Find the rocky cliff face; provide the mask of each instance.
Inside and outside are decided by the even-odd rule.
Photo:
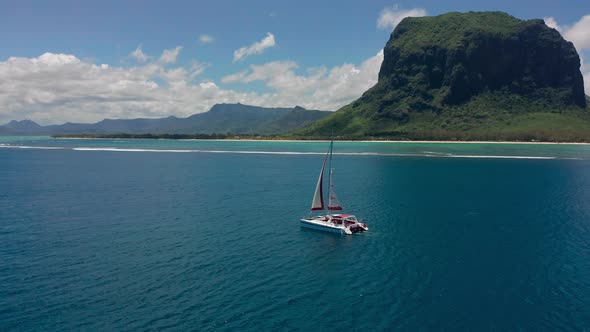
[[[396,27],[384,49],[384,60],[380,69],[378,83],[355,101],[327,117],[293,134],[323,137],[333,128],[337,135],[344,137],[372,136],[419,139],[504,139],[527,140],[535,139],[568,140],[590,140],[590,108],[585,97],[579,57],[572,43],[563,39],[559,32],[549,27],[541,20],[520,20],[502,12],[471,12],[467,13],[449,13],[434,17],[406,18]]]
[[[464,103],[474,96],[487,91],[500,91],[538,99],[547,99],[548,103],[586,107],[579,57],[572,43],[564,40],[557,31],[546,26],[542,20],[522,21],[504,13],[494,12],[479,13],[450,13],[435,17],[406,18],[394,30],[384,50],[384,59],[379,75],[379,83],[364,95],[361,101],[381,99],[376,112],[395,113],[437,108]]]

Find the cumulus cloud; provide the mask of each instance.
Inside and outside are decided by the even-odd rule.
[[[590,15],[586,15],[570,26],[560,26],[554,17],[545,17],[544,20],[547,25],[559,31],[565,39],[571,41],[574,45],[580,56],[581,64],[581,71],[584,78],[585,93],[590,96],[590,65],[584,62],[584,53],[590,53]]]
[[[47,124],[69,122],[92,122],[108,118],[158,117],[173,114],[181,116],[207,110],[199,108],[199,102],[190,103],[192,92],[198,98],[200,89],[199,85],[194,86],[191,82],[207,68],[207,64],[196,62],[186,68],[182,67],[167,69],[159,62],[128,68],[122,67],[113,67],[106,64],[99,65],[83,61],[73,55],[46,53],[36,58],[12,57],[0,63],[0,124],[13,119],[31,119]]]
[[[219,88],[217,86],[214,82],[208,81],[210,82],[205,82],[199,83],[199,85],[201,88],[210,89],[215,89]]]
[[[140,62],[146,62],[150,57],[143,52],[142,49],[142,45],[140,44],[133,52],[128,55]]]
[[[562,29],[557,22],[554,17],[544,17],[543,19],[548,27],[555,29],[561,32],[562,30]]]
[[[565,32],[565,38],[573,42],[577,49],[590,49],[590,15],[584,16],[577,22],[572,26],[567,28]]]
[[[365,91],[376,83],[379,69],[383,59],[383,50],[371,57],[358,66],[351,64],[346,64],[329,69],[325,67],[307,69],[306,74],[297,74],[298,64],[292,61],[279,61],[271,62],[261,65],[251,65],[248,70],[226,76],[222,79],[222,83],[250,83],[256,81],[260,81],[273,90],[273,99],[280,100],[283,105],[301,105],[307,108],[335,110],[359,97]]]
[[[234,55],[233,60],[234,62],[243,60],[245,57],[256,54],[260,54],[266,49],[275,46],[275,38],[272,33],[268,32],[266,37],[264,37],[261,41],[253,43],[252,45],[239,48],[238,50],[234,51]]]
[[[178,55],[182,49],[184,47],[180,46],[178,46],[173,49],[168,49],[164,50],[159,60],[161,63],[172,64],[170,63],[175,63]]]
[[[212,36],[205,34],[201,34],[199,37],[199,41],[204,44],[211,43],[215,40],[214,39]]]
[[[422,8],[416,8],[405,10],[399,9],[397,5],[393,7],[385,8],[381,11],[377,21],[377,26],[379,29],[392,30],[406,17],[419,17],[426,16],[427,14],[426,10]]]
[[[562,26],[558,24],[557,20],[553,17],[545,17],[544,20],[546,25],[559,31],[563,35],[566,40],[572,41],[578,50],[586,49],[590,49],[590,15],[584,15],[581,19],[570,26]]]
[[[249,70],[242,71],[231,75],[225,76],[221,81],[225,83],[236,83],[234,82],[249,83],[255,81],[268,81],[269,83],[276,82],[283,79],[275,76],[285,75],[285,79],[291,79],[295,77],[293,70],[299,66],[294,61],[276,61],[260,65],[251,65]]]
[[[382,51],[358,65],[346,64],[329,69],[324,67],[305,69],[290,61],[279,61],[257,66],[251,66],[245,71],[225,77],[222,82],[240,84],[258,81],[268,86],[269,92],[240,92],[223,88],[210,80],[198,80],[199,76],[209,65],[195,61],[189,66],[170,67],[160,60],[132,67],[115,67],[81,60],[74,55],[47,53],[35,58],[12,57],[0,63],[0,124],[13,120],[31,119],[42,124],[52,124],[68,122],[95,122],[107,118],[165,117],[171,115],[183,117],[207,111],[216,103],[239,103],[271,107],[300,105],[310,109],[335,110],[359,97],[364,91],[376,83],[378,71],[384,57]]]

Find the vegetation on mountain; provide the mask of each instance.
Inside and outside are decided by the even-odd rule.
[[[173,116],[157,119],[106,119],[93,124],[71,123],[60,125],[41,126],[29,120],[13,121],[0,127],[0,135],[105,135],[123,133],[136,135],[150,133],[155,135],[174,134],[194,135],[229,134],[256,134],[275,135],[300,128],[326,116],[331,113],[323,111],[307,110],[298,106],[291,108],[269,108],[239,104],[216,104],[208,112],[196,114],[186,118],[178,118]]]
[[[546,26],[542,20],[523,21],[501,12],[465,13],[449,13],[434,17],[406,18],[395,28],[384,50],[384,60],[380,69],[378,83],[355,101],[327,117],[291,134],[294,137],[327,137],[333,127],[336,134],[343,137],[382,137],[402,139],[570,140],[590,140],[590,109],[587,105],[578,55],[572,43],[565,41],[557,31]]]

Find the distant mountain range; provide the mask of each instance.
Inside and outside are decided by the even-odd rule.
[[[60,125],[54,125],[42,126],[30,120],[12,121],[0,127],[0,135],[64,135],[87,134],[115,134],[119,133],[138,134],[148,133],[155,134],[210,134],[214,133],[223,134],[229,133],[236,134],[255,134],[270,135],[283,133],[301,128],[330,114],[326,111],[308,110],[298,106],[291,108],[268,108],[239,104],[216,104],[207,112],[193,115],[186,118],[179,118],[172,116],[166,118],[148,119],[143,118],[133,119],[106,119],[93,124],[73,123],[67,123]]]

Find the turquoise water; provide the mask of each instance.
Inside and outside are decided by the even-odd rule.
[[[0,279],[0,330],[344,330],[559,330],[578,331],[590,328],[590,148],[582,145],[527,145],[380,143],[336,142],[334,160],[336,191],[346,210],[365,220],[371,229],[369,233],[345,237],[299,228],[298,219],[306,215],[327,143],[140,140],[66,140],[0,137]]]
[[[313,153],[324,154],[326,150],[326,142],[293,141],[289,142],[267,141],[187,140],[82,139],[55,139],[48,137],[0,137],[0,148],[19,147],[23,148],[56,149],[76,149],[80,148],[97,149],[123,149],[146,150],[154,152],[162,150],[174,150],[171,152],[249,152],[290,153]],[[404,142],[400,143],[388,142],[337,142],[336,154],[349,155],[364,155],[442,157],[478,157],[486,158],[490,157],[501,158],[509,157],[579,159],[590,159],[590,145],[572,144],[501,144],[479,143],[424,143]]]

